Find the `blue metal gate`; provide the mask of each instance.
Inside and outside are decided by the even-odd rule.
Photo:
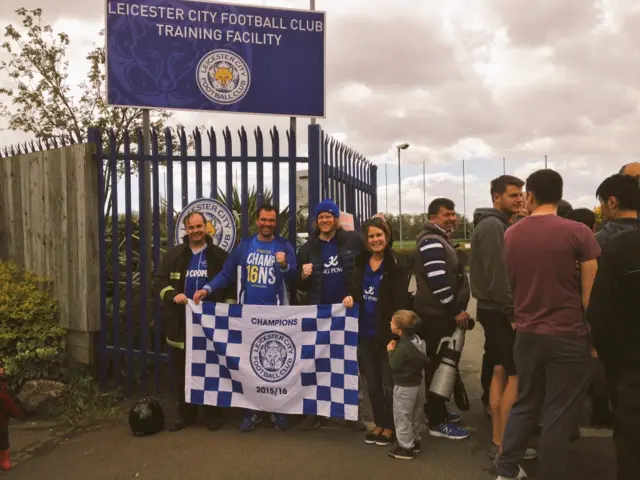
[[[191,150],[184,128],[175,135],[167,128],[160,139],[160,132],[152,130],[150,154],[144,156],[143,131],[136,130],[137,148],[132,152],[129,132],[123,132],[120,149],[115,132],[108,132],[108,141],[104,144],[102,131],[90,129],[89,140],[96,145],[96,158],[99,163],[97,183],[100,205],[106,205],[107,194],[111,196],[110,209],[100,208],[98,216],[101,287],[99,356],[101,387],[124,386],[127,395],[135,390],[162,389],[166,381],[168,355],[162,333],[160,300],[149,288],[152,274],[159,268],[162,253],[173,246],[174,214],[196,198],[206,196],[225,200],[231,211],[239,204],[240,230],[242,238],[249,235],[249,164],[256,164],[255,192],[258,206],[269,195],[280,213],[280,166],[284,164],[288,172],[288,209],[286,213],[286,235],[295,247],[299,229],[305,228],[299,217],[296,201],[296,167],[299,163],[308,165],[308,210],[311,214],[322,197],[333,197],[342,210],[353,214],[356,228],[377,210],[376,167],[354,151],[326,136],[319,125],[310,125],[308,131],[308,157],[297,156],[295,134],[286,133],[287,155],[280,153],[280,134],[275,127],[270,130],[271,155],[265,155],[263,134],[260,128],[254,129],[255,155],[249,155],[249,139],[244,127],[238,131],[240,150],[238,155],[232,148],[232,135],[228,127],[222,131],[223,155],[218,154],[218,136],[213,129],[206,130],[209,154],[203,154],[203,139],[200,131],[194,130]],[[239,198],[234,199],[233,165],[240,165]],[[265,167],[272,169],[272,183],[270,193],[264,186]],[[133,182],[137,178],[137,204],[146,208],[133,209]],[[180,171],[179,197],[174,197],[174,174]],[[194,186],[189,185],[189,164],[194,164]],[[166,176],[165,197],[161,196],[161,174]],[[224,180],[218,177],[218,165],[224,165]],[[209,166],[208,179],[203,176],[203,165]],[[150,163],[150,173],[145,173],[144,163]],[[145,194],[145,186],[150,180],[151,190]]]
[[[377,166],[373,165],[363,156],[340,142],[328,137],[323,139],[322,145],[323,171],[322,193],[325,198],[332,198],[345,211],[354,215],[354,225],[356,229],[360,229],[362,222],[377,212]]]

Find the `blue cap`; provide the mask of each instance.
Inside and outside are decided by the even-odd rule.
[[[315,212],[315,216],[318,217],[322,213],[326,212],[331,213],[334,217],[339,218],[340,214],[339,209],[337,205],[333,200],[329,199],[325,199],[317,205]]]

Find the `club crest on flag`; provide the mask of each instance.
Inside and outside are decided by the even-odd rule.
[[[296,349],[294,344],[290,337],[282,333],[275,331],[269,331],[262,334],[255,339],[251,347],[251,365],[257,376],[266,381],[271,382],[277,382],[287,377],[290,373],[295,363]]]

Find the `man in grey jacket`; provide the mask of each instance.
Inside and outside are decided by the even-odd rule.
[[[504,234],[509,225],[510,218],[519,212],[522,205],[523,197],[522,189],[524,182],[518,178],[508,175],[503,175],[493,180],[489,187],[494,208],[479,208],[474,213],[474,229],[471,242],[470,282],[472,295],[477,299],[477,317],[485,332],[487,354],[494,367],[489,396],[492,420],[493,440],[490,456],[492,458],[499,452],[506,424],[511,408],[517,397],[517,379],[513,351],[515,333],[512,325],[514,321],[514,310],[511,289],[503,257]],[[535,456],[535,452],[528,451],[528,458]]]

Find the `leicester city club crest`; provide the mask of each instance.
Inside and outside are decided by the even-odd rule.
[[[296,349],[295,345],[289,336],[280,332],[274,331],[270,331],[262,334],[257,337],[252,344],[250,353],[251,359],[251,366],[258,377],[267,382],[277,382],[286,378],[290,373],[295,363],[296,353]]]
[[[231,251],[235,245],[236,237],[236,225],[233,215],[226,205],[217,200],[209,198],[200,198],[189,204],[183,209],[176,220],[175,229],[175,244],[179,245],[186,234],[184,224],[184,220],[189,213],[196,211],[203,214],[207,220],[207,233],[213,240],[213,244],[218,246],[227,252]]]
[[[251,79],[250,72],[247,64],[241,56],[229,50],[219,49],[210,52],[203,56],[198,65],[196,72],[198,85],[202,93],[213,102],[224,105],[232,104],[241,100],[247,93],[250,87]]]

